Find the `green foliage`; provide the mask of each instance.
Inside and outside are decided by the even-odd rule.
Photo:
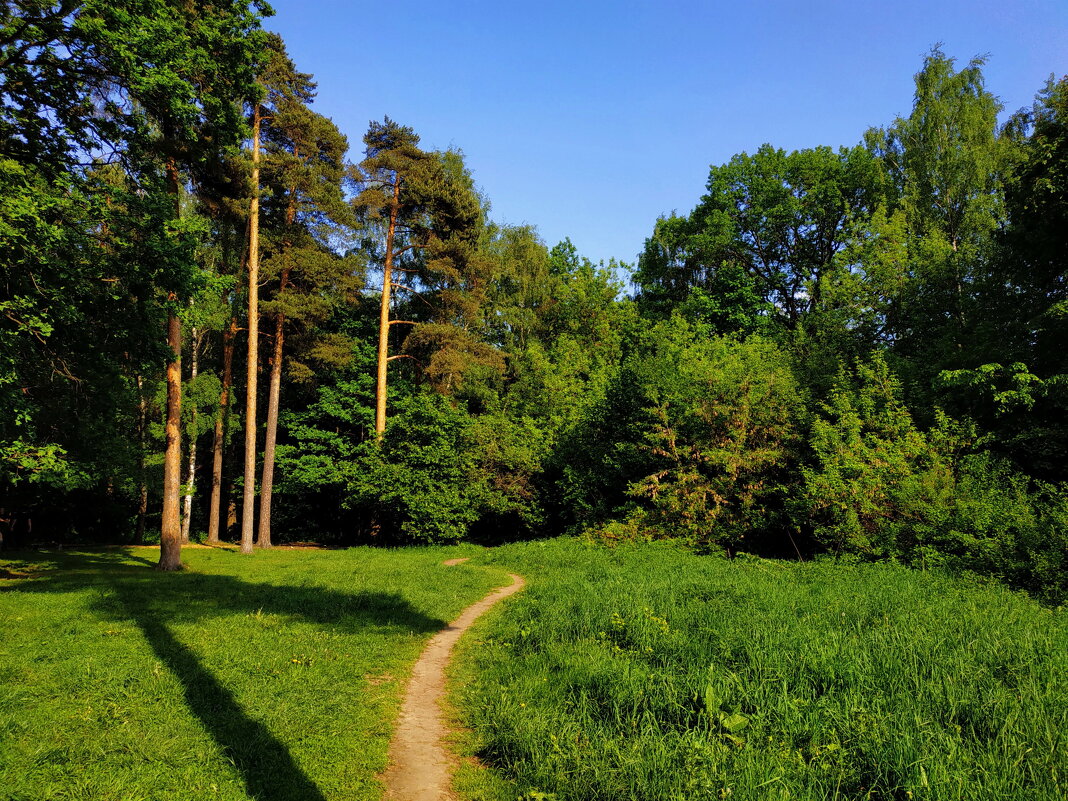
[[[1020,470],[1030,475],[1050,480],[1064,480],[1068,474],[1063,456],[1068,443],[1068,429],[1063,422],[1068,411],[1068,376],[1061,374],[1043,380],[1022,363],[1007,365],[996,364],[982,364],[974,369],[944,371],[939,375],[938,388],[955,411],[976,421],[988,433],[989,447],[1012,458]]]
[[[1063,604],[1068,597],[1068,491],[1064,486],[1032,481],[1013,469],[1011,465],[987,453],[964,458],[958,470],[958,480],[946,534],[936,557],[957,568],[997,577],[1011,586],[1023,589],[1052,604]]]
[[[900,385],[882,357],[875,353],[869,363],[858,363],[853,371],[843,369],[830,396],[812,422],[810,445],[816,464],[802,469],[803,486],[799,501],[819,543],[837,553],[857,553],[872,557],[908,558],[916,553],[945,521],[946,510],[952,498],[953,475],[949,465],[927,435],[918,430],[901,399]]]
[[[1063,278],[1068,270],[1068,134],[1068,76],[1056,82],[1051,80],[1035,101],[1034,107],[1015,120],[1015,124],[1031,133],[1019,146],[1018,158],[1013,162],[1005,187],[1009,225],[1000,244],[998,270],[994,277],[1001,283],[991,287],[988,308],[994,313],[1002,352],[1010,345],[1013,349],[1012,356],[1000,356],[1001,361],[1024,360],[1043,376],[1068,373],[1068,355],[1062,345],[1068,336],[1068,289]]]
[[[349,503],[369,506],[385,537],[411,543],[436,543],[461,540],[478,516],[483,487],[474,481],[476,464],[467,442],[469,417],[442,397],[429,394],[418,394],[399,401],[380,448],[371,443],[365,448],[364,468],[349,482]]]
[[[826,147],[787,153],[764,144],[754,155],[738,154],[726,165],[711,168],[706,194],[688,218],[661,218],[645,248],[635,279],[650,310],[663,314],[688,298],[695,287],[707,294],[692,301],[721,332],[750,331],[761,328],[762,318],[772,318],[793,329],[804,313],[821,305],[822,278],[836,266],[836,255],[848,244],[879,203],[883,191],[880,166],[863,147],[835,151]]]
[[[772,344],[752,338],[741,343],[722,338],[702,339],[700,330],[671,332],[663,326],[652,331],[653,349],[640,363],[633,365],[632,379],[637,381],[650,405],[645,410],[652,426],[644,432],[644,449],[658,469],[630,485],[628,495],[644,502],[644,522],[664,534],[708,547],[739,548],[747,536],[769,530],[773,521],[773,509],[782,490],[779,480],[789,457],[797,408],[797,388],[784,355]]]
[[[889,128],[868,131],[867,142],[885,169],[894,190],[893,203],[904,215],[905,276],[888,314],[895,352],[906,360],[910,379],[925,397],[938,370],[960,368],[998,359],[990,353],[1001,350],[1001,328],[983,311],[985,292],[1004,293],[1005,283],[992,275],[995,233],[1005,220],[1004,176],[1012,160],[1014,145],[1009,137],[999,136],[997,116],[1002,105],[986,88],[980,57],[958,71],[953,60],[936,47],[925,59],[923,67],[916,75],[914,108],[907,118],[897,118]]]
[[[740,342],[726,337],[711,337],[706,329],[675,316],[650,330],[642,348],[627,359],[601,403],[590,407],[564,452],[569,456],[563,469],[562,488],[580,523],[600,522],[613,512],[630,508],[637,526],[649,528],[657,536],[679,537],[704,547],[736,547],[749,532],[761,534],[770,527],[781,474],[788,460],[797,405],[797,388],[784,355],[772,344],[754,338]]]
[[[52,444],[42,446],[32,444],[20,439],[0,445],[0,481],[14,485],[23,482],[44,484],[53,490],[69,490],[89,485],[89,476],[78,466],[71,463],[65,450],[60,446]]]
[[[530,424],[490,415],[475,417],[436,393],[419,393],[397,399],[394,417],[380,446],[368,441],[359,450],[360,461],[349,474],[346,505],[367,511],[380,540],[413,543],[439,543],[464,539],[476,522],[490,523],[486,536],[512,536],[540,522],[540,511],[532,478],[540,465],[536,433]],[[511,525],[513,532],[492,531],[493,526]]]

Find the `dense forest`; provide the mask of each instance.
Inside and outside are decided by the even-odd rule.
[[[315,79],[292,62],[280,37],[263,30],[264,2],[33,0],[0,9],[0,529],[4,543],[162,542],[161,567],[177,568],[183,541],[239,541],[244,552],[285,541],[355,544],[494,542],[575,532],[608,542],[677,537],[700,552],[894,561],[988,574],[1054,603],[1068,592],[1068,78],[1050,79],[1031,107],[1009,114],[985,87],[983,58],[962,64],[935,46],[918,67],[912,111],[869,130],[862,143],[789,152],[761,143],[709,171],[705,194],[693,210],[656,219],[636,264],[592,264],[567,240],[549,247],[532,227],[497,224],[460,151],[428,151],[404,121],[373,120],[357,143],[314,109]]]

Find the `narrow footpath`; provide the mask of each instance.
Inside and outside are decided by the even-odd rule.
[[[447,730],[442,719],[440,703],[445,691],[445,669],[451,657],[452,649],[463,633],[484,613],[499,601],[521,590],[526,583],[520,575],[510,574],[513,584],[496,590],[463,611],[458,618],[432,638],[415,664],[389,751],[389,766],[383,777],[386,787],[386,797],[394,801],[450,801],[453,797],[451,791],[450,761],[443,742]],[[445,561],[445,565],[456,565],[468,560],[463,558]]]

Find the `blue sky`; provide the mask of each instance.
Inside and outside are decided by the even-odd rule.
[[[403,0],[375,4],[345,0],[273,0],[277,14],[265,26],[282,34],[299,69],[314,73],[320,87],[315,109],[331,117],[348,136],[356,161],[368,121],[388,116],[417,130],[426,148],[461,148],[478,184],[491,200],[494,220],[535,224],[550,246],[567,235],[591,259],[634,261],[659,214],[692,209],[702,194],[709,167],[766,142],[786,149],[857,144],[866,128],[886,124],[911,108],[914,75],[933,43],[964,64],[975,55],[987,54],[986,83],[1010,111],[1029,104],[1051,73],[1068,74],[1068,0],[815,0],[661,1],[543,0],[531,3]]]

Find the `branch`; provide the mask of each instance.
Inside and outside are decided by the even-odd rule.
[[[433,304],[428,300],[419,292],[410,287],[391,281],[390,286],[406,290],[414,295],[414,297],[425,303],[433,309]]]
[[[400,324],[406,324],[415,325],[419,324],[415,321],[405,320],[390,320],[387,325]]]
[[[407,354],[399,354],[387,357],[386,362],[391,361],[395,359],[408,358],[413,360],[418,361],[415,357]]]

